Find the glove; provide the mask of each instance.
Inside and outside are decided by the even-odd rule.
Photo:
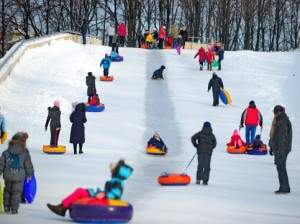
[[[269,153],[272,157],[273,155],[273,150],[271,149],[270,148]]]

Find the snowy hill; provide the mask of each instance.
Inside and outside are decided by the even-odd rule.
[[[2,112],[6,116],[9,134],[23,130],[29,133],[28,144],[35,167],[38,184],[38,194],[35,202],[31,205],[22,205],[17,216],[0,214],[0,224],[39,223],[66,223],[70,219],[57,217],[47,209],[46,203],[59,203],[61,199],[78,187],[102,187],[109,176],[109,163],[124,157],[135,169],[134,175],[125,183],[124,199],[132,203],[135,209],[132,223],[203,223],[210,224],[261,223],[300,224],[300,169],[298,165],[300,161],[300,141],[299,137],[300,119],[298,98],[300,94],[298,86],[300,82],[300,51],[290,52],[266,53],[245,51],[233,52],[226,52],[222,72],[218,72],[232,96],[233,102],[231,106],[212,107],[212,94],[207,92],[207,85],[212,73],[207,71],[199,72],[198,61],[192,59],[196,52],[187,50],[179,57],[174,50],[156,51],[139,49],[121,48],[120,52],[126,59],[121,63],[113,63],[110,71],[115,77],[115,81],[111,83],[97,82],[97,89],[106,109],[103,113],[87,114],[85,154],[74,156],[72,147],[69,143],[71,102],[87,101],[86,93],[85,76],[90,71],[98,77],[102,72],[99,67],[99,60],[109,51],[107,47],[84,46],[68,41],[59,41],[47,46],[27,51],[10,76],[0,87]],[[289,156],[287,164],[292,193],[283,197],[272,194],[278,187],[277,173],[271,156],[230,155],[224,150],[233,130],[238,127],[241,113],[253,98],[264,116],[263,140],[267,143],[272,117],[272,110],[275,104],[284,104],[293,124],[294,132],[293,151]],[[187,171],[193,179],[191,185],[183,187],[162,187],[157,184],[156,177],[166,171],[182,172],[195,151],[189,139],[195,132],[199,131],[206,120],[211,121],[218,143],[212,158],[212,167],[210,183],[207,187],[195,185],[196,160]],[[48,108],[56,98],[61,101],[62,117],[62,126],[60,144],[67,145],[68,154],[64,155],[50,156],[42,153],[41,146],[49,142],[49,132],[45,133],[44,126]],[[170,150],[166,157],[155,157],[144,154],[146,142],[155,130],[159,130]],[[152,71],[163,64],[167,67],[164,81],[151,81]],[[6,149],[6,145],[1,145],[0,151]]]

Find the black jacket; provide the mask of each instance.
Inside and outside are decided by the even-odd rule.
[[[163,76],[163,70],[165,69],[160,68],[156,70],[155,70],[152,76],[152,79],[164,79]]]
[[[96,86],[95,82],[96,78],[94,75],[89,75],[87,76],[86,77],[86,85],[88,86],[87,93],[88,96],[92,96],[92,95],[96,94]]]
[[[222,87],[223,90],[224,88],[223,82],[221,78],[214,74],[210,81],[209,80],[208,88],[208,92],[212,87],[213,92],[219,93]]]
[[[213,149],[215,148],[217,143],[214,135],[211,128],[209,127],[204,127],[201,131],[195,134],[191,137],[192,144],[197,148],[197,153],[212,153]]]
[[[82,34],[86,34],[88,30],[88,22],[85,20],[84,20],[81,26],[81,32]]]
[[[269,142],[269,144],[270,148],[274,151],[282,151],[289,152],[291,151],[292,143],[292,126],[290,121],[286,113],[282,113],[276,117],[276,121],[275,126],[274,133]]]
[[[70,120],[72,124],[70,138],[70,143],[74,143],[76,144],[85,142],[85,136],[84,123],[88,122],[87,121],[85,111],[85,106],[82,102],[75,107],[75,109],[70,116]]]
[[[167,148],[165,144],[161,138],[159,139],[161,140],[157,140],[154,136],[148,141],[148,147],[151,145],[156,147],[157,148],[165,151],[166,149],[167,151]]]
[[[188,34],[186,30],[180,30],[179,35],[183,36],[182,37],[182,39],[184,42],[188,40]]]
[[[61,114],[61,112],[59,108],[55,106],[53,107],[48,107],[48,114],[45,126],[45,128],[47,128],[50,121],[50,128],[52,129],[56,128],[60,128],[61,126],[60,118]]]

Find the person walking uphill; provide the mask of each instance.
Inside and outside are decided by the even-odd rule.
[[[85,19],[83,19],[83,23],[82,23],[81,27],[82,41],[85,46],[86,43],[86,39],[88,28],[88,21]]]
[[[127,30],[126,32],[126,25],[123,22],[119,23],[119,24],[117,28],[119,43],[121,47],[124,47],[126,34]]]
[[[270,150],[270,155],[274,155],[275,164],[277,168],[279,183],[279,190],[275,191],[275,194],[283,194],[290,193],[290,188],[288,176],[286,168],[286,163],[287,157],[291,150],[292,146],[292,125],[289,118],[285,112],[285,108],[279,105],[275,106],[273,111],[275,116],[274,117],[270,133],[270,138],[269,142]]]
[[[211,79],[210,80],[208,86],[208,93],[212,87],[213,97],[213,106],[218,106],[219,104],[219,96],[221,89],[225,89],[224,88],[223,82],[221,78],[217,76],[218,75],[214,72]]]
[[[82,148],[85,141],[85,130],[84,123],[88,122],[87,121],[85,111],[86,111],[84,103],[80,103],[76,105],[75,109],[70,116],[70,120],[72,124],[70,138],[70,143],[74,144],[73,145],[74,150],[74,154],[77,154],[77,145],[79,145],[79,154],[81,154],[83,153]]]
[[[200,67],[201,72],[203,69],[203,65],[206,59],[206,53],[204,48],[202,46],[198,51],[194,57],[194,60],[198,55]]]
[[[191,137],[191,139],[193,146],[197,149],[198,159],[198,166],[196,178],[196,184],[200,184],[200,181],[203,181],[203,185],[207,185],[209,180],[210,170],[210,166],[212,153],[217,144],[215,136],[214,136],[210,122],[204,122],[202,130]]]
[[[96,86],[95,82],[96,78],[92,73],[93,72],[88,72],[88,75],[86,77],[87,93],[88,99],[88,103],[89,103],[93,95],[95,95],[97,91],[96,90]]]
[[[108,54],[105,54],[105,58],[102,59],[100,63],[100,67],[102,67],[103,64],[103,74],[104,76],[108,76],[109,74],[109,69],[111,64],[111,60],[109,58]]]
[[[256,106],[254,101],[250,101],[249,104],[248,108],[244,110],[241,116],[240,127],[241,128],[243,128],[245,123],[246,129],[245,133],[246,143],[247,145],[251,145],[253,140],[254,140],[256,132],[256,129],[259,124],[262,129],[263,123],[263,118],[259,110]]]
[[[60,104],[58,100],[57,100],[52,104],[55,105],[51,108],[52,107],[48,107],[48,114],[45,126],[45,131],[47,131],[48,125],[50,121],[50,130],[51,134],[50,145],[52,147],[56,147],[58,144],[58,140],[61,127],[60,117],[61,115],[60,107],[59,109]]]
[[[29,152],[26,146],[26,141],[28,137],[28,134],[23,132],[19,132],[14,135],[9,143],[8,149],[3,152],[0,158],[0,177],[3,172],[3,177],[5,182],[4,193],[4,209],[6,213],[10,212],[13,214],[17,214],[21,200],[25,178],[29,179],[34,175],[34,171]]]
[[[221,70],[221,62],[224,58],[224,49],[221,47],[220,47],[217,52],[218,58],[218,63],[219,67],[218,65],[218,70]]]

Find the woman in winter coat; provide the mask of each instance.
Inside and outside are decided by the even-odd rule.
[[[54,105],[51,109],[51,107],[48,107],[48,114],[45,126],[45,131],[47,131],[47,128],[50,121],[50,129],[51,133],[50,146],[53,147],[57,147],[58,143],[59,134],[61,129],[61,123],[60,119],[61,113],[59,106],[60,106],[60,102],[57,100],[55,100],[53,104]]]
[[[76,190],[64,199],[59,205],[55,205],[47,204],[47,207],[54,213],[61,216],[65,216],[66,211],[71,208],[72,204],[79,199],[92,197],[100,200],[103,199],[121,199],[124,189],[124,184],[125,180],[129,178],[133,172],[133,168],[126,164],[124,160],[119,160],[118,163],[114,163],[110,165],[112,179],[105,183],[104,192],[99,188],[95,189],[77,188]]]
[[[83,152],[82,150],[83,144],[85,141],[85,130],[84,123],[88,122],[87,121],[85,111],[85,104],[83,103],[78,103],[80,104],[76,105],[75,109],[70,116],[70,120],[72,124],[70,138],[70,143],[73,143],[74,153],[75,154],[77,154],[77,145],[79,145],[79,153],[82,154]]]
[[[3,172],[3,177],[5,182],[4,193],[4,209],[6,213],[10,212],[13,214],[17,214],[21,200],[23,189],[24,182],[26,178],[29,179],[34,175],[34,171],[29,152],[26,146],[26,141],[28,137],[28,134],[24,132],[19,132],[14,135],[9,143],[8,149],[3,152],[0,158],[0,177]]]

